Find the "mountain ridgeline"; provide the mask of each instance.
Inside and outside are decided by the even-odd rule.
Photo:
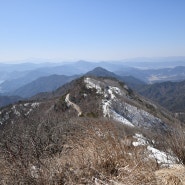
[[[0,107],[16,102],[22,99],[29,98],[33,96],[39,96],[38,93],[43,93],[52,92],[61,86],[81,76],[80,72],[86,75],[84,76],[101,77],[110,77],[118,80],[127,84],[129,88],[146,97],[175,113],[182,113],[185,111],[184,90],[183,79],[185,79],[184,75],[185,73],[185,66],[178,66],[170,68],[154,69],[142,69],[130,67],[116,62],[114,66],[113,63],[100,62],[102,63],[91,63],[83,61],[80,61],[74,64],[67,64],[60,66],[55,66],[58,64],[49,65],[45,67],[42,64],[38,70],[36,66],[32,66],[31,70],[25,70],[31,65],[23,65],[20,69],[15,65],[12,70],[8,70],[9,68],[5,66],[5,71],[1,73],[2,80],[0,86],[1,94],[1,98]],[[69,76],[63,75],[58,75],[65,71],[65,75],[68,70],[73,70],[73,73],[68,74],[74,74],[76,70],[76,75]],[[158,82],[169,80],[174,82],[164,82],[160,83]],[[99,65],[106,68],[99,67],[95,67]],[[17,71],[13,71],[14,67]],[[115,73],[111,72],[112,71],[116,71]],[[87,69],[89,71],[86,73]],[[111,70],[110,72],[107,69]],[[144,62],[143,65],[144,68]]]
[[[81,76],[81,75],[68,76],[64,75],[49,75],[51,76],[46,76],[38,78],[28,83],[24,82],[23,84],[26,83],[26,84],[21,86],[22,80],[13,80],[9,82],[4,82],[1,87],[2,88],[11,91],[8,93],[4,93],[10,96],[18,96],[22,98],[17,99],[17,100],[25,98],[29,98],[36,95],[37,94],[43,92],[51,92],[55,90],[61,86]],[[129,87],[133,88],[137,88],[145,83],[131,76],[127,76],[123,77],[117,75],[100,67],[98,67],[93,70],[85,74],[87,75],[94,76],[111,77],[127,83]],[[2,102],[0,106],[8,105]],[[10,100],[9,103],[14,103],[13,98],[11,102]]]
[[[19,88],[13,92],[12,93],[12,94],[20,96],[24,98],[28,98],[42,92],[50,92],[55,90],[61,86],[79,77],[80,76],[75,75],[75,76],[55,75],[51,75],[51,76],[42,77],[27,84]]]
[[[145,84],[146,84],[146,83],[132,76],[122,76],[116,75],[116,74],[105,69],[100,67],[98,67],[94,69],[93,70],[88,72],[87,74],[86,72],[86,76],[104,77],[111,77],[116,79],[125,83],[131,88],[136,89],[140,87]]]
[[[71,117],[78,115],[73,109],[69,109],[65,101],[67,94],[69,94],[70,100],[81,108],[83,116],[102,117],[107,117],[119,122],[133,126],[150,128],[154,127],[162,129],[165,129],[166,127],[173,119],[172,115],[167,111],[161,107],[157,106],[149,101],[140,96],[136,94],[124,83],[114,78],[100,77],[84,76],[69,83],[59,88],[55,91],[46,93],[41,93],[33,97],[32,98],[32,102],[39,101],[41,102],[39,107],[45,107],[40,110],[42,112],[62,111],[64,115],[66,114]],[[16,106],[23,106],[21,103]],[[51,103],[46,103],[49,101]]]
[[[138,183],[143,185],[152,184],[157,184],[156,179],[160,178],[154,173],[166,166],[183,162],[183,156],[178,153],[181,148],[177,150],[179,140],[171,140],[171,134],[176,133],[177,137],[182,129],[177,130],[183,123],[165,109],[149,101],[137,94],[123,82],[113,77],[97,77],[90,75],[86,75],[65,84],[52,92],[42,93],[36,95],[30,100],[19,101],[19,102],[0,109],[0,167],[1,175],[0,182],[7,184],[20,184],[20,182],[26,184],[101,184],[111,184],[115,185],[119,183],[134,184]],[[132,173],[130,171],[135,168]]]

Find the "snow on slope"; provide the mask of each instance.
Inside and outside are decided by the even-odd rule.
[[[89,78],[85,78],[84,82],[86,83],[86,87],[89,88],[94,88],[98,91],[96,92],[100,94],[102,93],[102,90],[99,84],[99,82],[93,79]]]
[[[120,122],[126,125],[133,126],[139,126],[146,127],[155,126],[160,124],[161,126],[164,125],[162,121],[158,118],[147,112],[135,106],[129,104],[123,101],[121,101],[120,97],[126,97],[131,99],[126,92],[128,92],[128,87],[126,86],[125,85],[123,89],[105,84],[103,81],[101,81],[88,77],[84,79],[87,88],[94,88],[96,89],[96,93],[99,94],[103,95],[102,104],[102,108],[104,117],[108,117]]]
[[[175,163],[179,160],[177,158],[169,154],[168,154],[165,152],[159,150],[150,145],[146,138],[141,134],[135,134],[134,138],[138,141],[136,141],[132,142],[133,146],[137,147],[140,146],[146,146],[146,150],[148,151],[148,157],[151,158],[155,159],[158,162],[156,163],[163,164],[164,166],[168,165],[167,166],[174,164],[177,164]]]
[[[116,99],[115,93],[116,94],[122,95],[121,92],[121,90],[119,88],[110,86],[104,91],[102,89],[99,82],[96,80],[89,78],[85,78],[84,82],[86,83],[86,87],[89,88],[94,88],[96,89],[98,94],[102,94],[104,95],[104,99],[102,99],[102,105],[103,113],[104,117],[108,117],[120,122],[126,125],[133,126],[131,127],[135,126],[133,124],[118,113],[113,110],[111,104],[112,106],[112,101],[115,101]],[[109,97],[111,98],[108,98]]]
[[[12,124],[14,122],[14,118],[17,118],[21,116],[21,115],[23,116],[27,116],[34,110],[38,107],[39,107],[40,103],[36,102],[32,103],[30,103],[18,104],[12,105],[9,109],[8,107],[0,111],[0,125],[2,125],[8,121],[8,120],[12,120],[11,121]]]

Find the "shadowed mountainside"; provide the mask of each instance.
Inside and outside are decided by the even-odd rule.
[[[56,75],[52,75],[50,76],[42,77],[37,79],[37,80],[32,81],[32,82],[25,85],[19,88],[13,92],[12,93],[12,94],[20,96],[26,98],[33,96],[41,92],[50,92],[55,90],[66,83],[71,81],[80,76],[74,76]]]
[[[13,103],[18,102],[18,101],[23,99],[23,98],[16,96],[0,96],[0,107],[2,107]]]
[[[144,87],[136,90],[142,95],[158,103],[162,106],[166,108],[171,111],[176,112],[185,112],[185,81],[181,81],[183,82],[168,82],[158,83],[150,85],[142,86]]]

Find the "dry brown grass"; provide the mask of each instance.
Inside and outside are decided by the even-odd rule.
[[[124,127],[116,123],[106,120],[80,118],[76,119],[71,119],[68,123],[68,128],[59,128],[65,126],[61,124],[54,125],[56,126],[58,134],[66,134],[65,141],[61,146],[61,143],[54,143],[60,146],[63,150],[50,154],[46,148],[52,148],[51,143],[44,142],[51,133],[55,136],[56,132],[51,132],[48,136],[42,129],[39,134],[43,136],[36,139],[43,139],[36,147],[30,148],[30,155],[23,155],[26,152],[22,146],[22,142],[17,143],[11,147],[15,147],[22,148],[22,154],[18,152],[16,157],[9,155],[7,150],[0,155],[4,157],[1,163],[1,184],[44,184],[42,185],[59,184],[73,185],[82,184],[111,184],[115,185],[120,184],[134,185],[156,184],[154,171],[158,168],[156,162],[151,160],[146,160],[143,148],[136,148],[132,146],[131,141],[135,131],[128,127]],[[37,150],[42,153],[38,156],[31,156],[35,153],[31,150]],[[40,143],[49,144],[43,149]],[[30,144],[31,140],[28,140],[26,144]],[[32,136],[27,133],[27,137]],[[27,157],[25,160],[24,156]]]
[[[176,129],[168,133],[168,134],[164,143],[165,143],[167,150],[169,147],[169,149],[173,155],[175,155],[178,159],[177,163],[178,162],[180,164],[185,164],[185,129],[183,127],[179,126]]]
[[[164,169],[161,169],[155,172],[155,173],[157,180],[157,184],[159,185],[163,184],[164,185],[185,185],[185,167],[182,165],[174,165],[173,167]]]

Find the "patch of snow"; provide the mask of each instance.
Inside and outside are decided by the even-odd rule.
[[[108,117],[120,122],[126,125],[133,126],[131,127],[135,126],[128,120],[118,113],[112,109],[112,101],[116,101],[116,94],[118,95],[122,95],[121,90],[117,87],[109,86],[103,91],[101,87],[96,80],[89,78],[85,78],[84,82],[86,83],[86,87],[89,88],[95,88],[98,94],[103,94],[105,99],[102,100],[102,108],[104,117]],[[109,97],[109,101],[108,99]]]
[[[129,121],[125,118],[119,114],[112,110],[111,109],[113,119],[118,121],[124,124],[129,126],[134,127],[134,125]]]
[[[134,125],[129,121],[125,118],[119,114],[115,112],[115,111],[111,109],[111,101],[109,100],[110,101],[106,100],[102,100],[102,105],[103,113],[104,117],[107,117],[112,118],[117,121],[118,121],[126,125],[131,126],[133,127]]]
[[[117,98],[116,97],[111,89],[108,89],[108,92],[111,97],[111,99]]]
[[[156,124],[162,124],[162,121],[160,119],[145,111],[136,107],[125,102],[123,102],[120,106],[120,113],[126,116],[128,119],[129,120],[136,126],[147,126],[145,127],[154,126]]]
[[[157,149],[149,145],[149,142],[148,142],[146,137],[145,137],[141,134],[136,133],[134,137],[133,135],[133,137],[138,140],[133,142],[132,141],[132,145],[136,147],[139,146],[146,146],[149,153],[148,157],[150,158],[154,158],[157,162],[158,164],[162,164],[166,165],[175,164],[177,160],[177,158],[172,156],[171,155]]]
[[[28,116],[33,110],[34,109],[30,109],[26,114],[25,112],[25,116]]]
[[[96,89],[98,94],[102,94],[102,90],[99,84],[94,80],[90,78],[85,78],[84,81],[86,83],[86,87],[90,89],[96,88],[94,89]]]
[[[122,94],[121,90],[117,87],[115,87],[109,86],[109,89],[113,92],[111,93],[115,93],[119,95],[123,95]]]
[[[105,93],[103,94],[105,99],[108,99],[109,98],[109,94],[107,92],[103,92]]]
[[[137,141],[132,142],[133,146],[144,146],[148,144],[147,139],[141,134],[136,133],[134,137],[135,139],[136,137]]]
[[[9,113],[10,112],[6,112],[5,117],[4,115],[4,120],[8,120],[10,118]]]
[[[10,109],[12,109],[15,115],[20,116],[21,115],[19,111],[16,110],[16,106],[15,105]]]
[[[175,164],[177,160],[176,158],[164,152],[150,146],[147,146],[147,150],[151,152],[152,153],[148,155],[150,156],[148,157],[155,158],[159,164]]]
[[[30,103],[25,103],[24,105],[26,108],[29,104]]]
[[[96,93],[101,94],[102,94],[104,98],[102,100],[102,109],[104,117],[107,117],[112,118],[116,120],[131,126],[140,126],[144,127],[159,126],[164,127],[162,120],[145,111],[144,110],[137,107],[129,104],[123,101],[120,104],[120,98],[117,97],[118,94],[121,98],[121,96],[125,96],[128,98],[130,97],[126,96],[125,90],[122,90],[117,87],[112,86],[108,86],[103,82],[93,79],[88,77],[84,79],[87,88],[94,88],[96,89]],[[124,88],[126,89],[129,87],[125,86]]]
[[[102,105],[103,113],[104,117],[110,117],[110,112],[111,102],[107,100],[102,100]]]
[[[33,108],[35,108],[39,106],[39,103],[35,102],[36,103],[32,103],[31,106]]]
[[[32,177],[34,178],[38,178],[39,176],[39,168],[33,165],[32,167],[31,165],[30,172]]]

